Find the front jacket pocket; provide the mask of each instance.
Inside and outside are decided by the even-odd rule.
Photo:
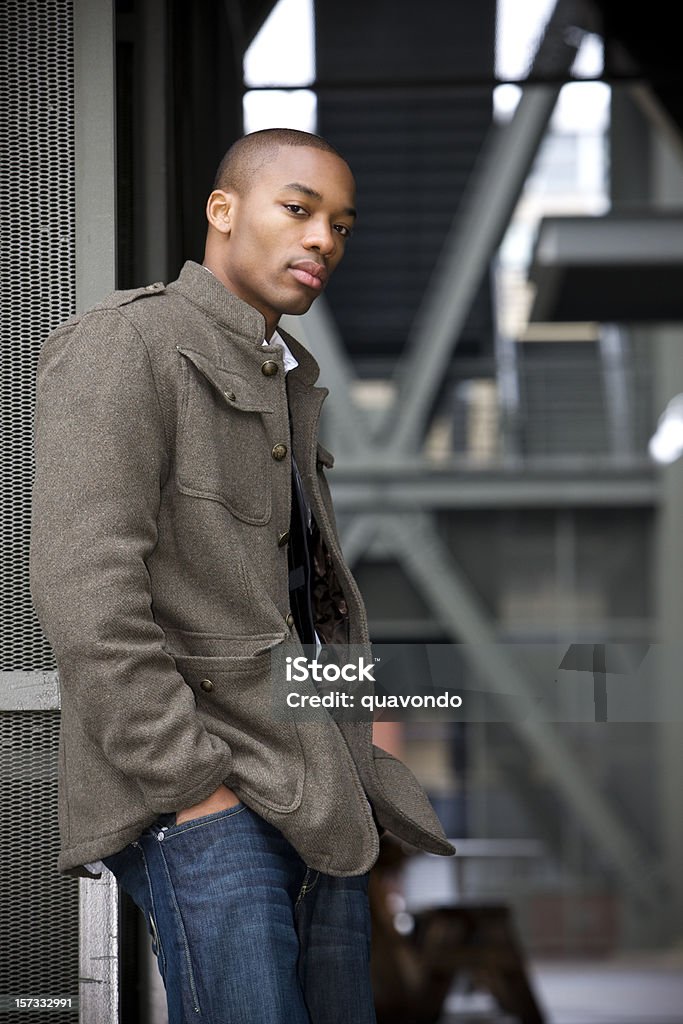
[[[272,710],[273,689],[270,650],[258,654],[243,656],[193,656],[173,654],[178,670],[194,692],[197,710],[207,731],[223,739],[230,747],[232,754],[232,769],[228,784],[240,795],[250,796],[275,811],[290,812],[300,805],[304,784],[304,757],[299,733],[295,721],[283,721],[281,716],[276,718]]]
[[[182,493],[219,502],[238,518],[248,523],[262,525],[270,520],[272,511],[271,478],[271,461],[265,420],[274,411],[259,389],[242,375],[218,366],[201,353],[187,347],[176,346],[182,360],[182,384],[176,460],[176,483]]]

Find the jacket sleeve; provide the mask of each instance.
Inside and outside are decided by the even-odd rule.
[[[173,658],[163,649],[164,634],[153,618],[151,587],[146,561],[156,545],[161,486],[168,470],[164,423],[147,350],[136,329],[119,310],[112,309],[88,313],[74,326],[61,328],[45,342],[38,365],[35,423],[35,472],[30,559],[31,590],[37,614],[57,660],[63,707],[78,717],[81,730],[115,769],[135,779],[147,807],[157,813],[187,807],[209,795],[230,774],[230,747],[205,730],[196,713],[193,693],[177,671]]]

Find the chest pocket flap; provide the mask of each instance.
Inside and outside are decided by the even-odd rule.
[[[273,406],[266,399],[262,392],[248,382],[245,377],[238,373],[221,367],[209,359],[202,353],[184,346],[176,346],[177,349],[216,390],[221,397],[231,406],[246,412],[261,412],[268,413],[273,411]]]
[[[274,410],[271,402],[258,387],[241,374],[221,367],[202,353],[185,346],[175,346],[183,359],[183,380],[176,452],[176,483],[180,492],[190,497],[218,502],[244,522],[262,526],[269,521],[272,513],[272,474],[267,422]]]

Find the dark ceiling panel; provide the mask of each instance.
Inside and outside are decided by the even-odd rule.
[[[413,0],[344,0],[344,4],[318,0],[316,6],[317,76],[320,80],[342,82],[359,78],[381,82],[385,80],[413,81],[481,78],[493,75],[493,50],[495,30],[495,0],[481,0],[475,4],[468,0],[423,0],[419,5]]]
[[[360,369],[393,361],[403,348],[491,122],[491,87],[440,88],[423,84],[453,77],[454,73],[491,80],[493,72],[496,3],[440,2],[433,0],[421,4],[418,18],[413,0],[366,3],[353,0],[343,4],[316,4],[317,77],[323,84],[318,94],[318,130],[345,154],[357,179],[359,223],[347,255],[326,293],[349,351]],[[492,317],[489,281],[481,289],[458,346],[455,356],[489,354],[492,342]],[[366,90],[353,85],[360,81],[372,83]]]

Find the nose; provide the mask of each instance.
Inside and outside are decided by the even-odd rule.
[[[306,234],[303,243],[306,249],[316,251],[325,256],[329,256],[334,252],[336,244],[336,238],[335,233],[328,220],[321,217],[317,218],[312,218],[308,221]]]

